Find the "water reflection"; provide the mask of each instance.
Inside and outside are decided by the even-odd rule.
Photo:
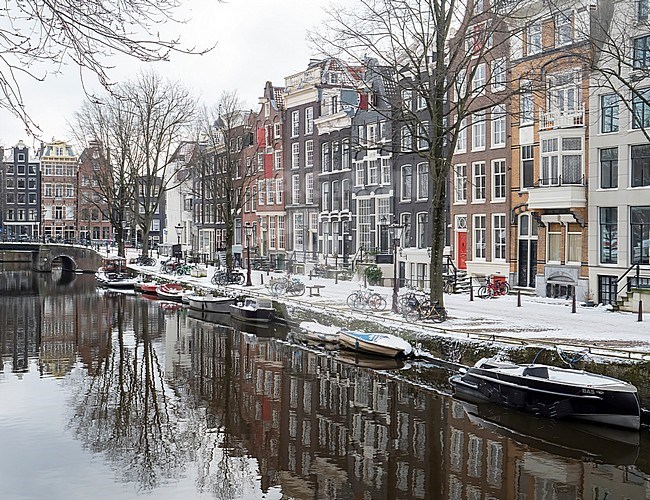
[[[0,378],[0,409],[3,389],[35,365],[41,375],[66,380],[65,401],[69,438],[79,443],[100,464],[108,464],[119,479],[97,483],[98,495],[112,498],[124,483],[162,498],[167,491],[184,492],[187,498],[257,498],[261,496],[328,499],[521,498],[644,498],[649,486],[647,433],[622,435],[602,429],[583,429],[492,408],[468,406],[419,384],[406,381],[405,375],[422,372],[410,379],[447,380],[445,370],[417,365],[399,366],[293,343],[283,328],[251,329],[245,325],[230,323],[228,317],[212,317],[119,292],[96,292],[93,277],[79,276],[68,283],[46,275],[7,270],[0,275],[0,336],[2,373],[14,373],[14,378]],[[68,485],[75,480],[67,475],[52,479]],[[40,425],[28,411],[23,415],[36,429]],[[0,438],[9,431],[0,424]],[[32,454],[40,453],[36,442]]]

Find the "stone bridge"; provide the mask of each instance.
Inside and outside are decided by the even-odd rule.
[[[91,248],[79,245],[70,245],[35,242],[0,242],[0,262],[31,262],[33,271],[42,272],[52,272],[52,262],[58,259],[61,263],[61,267],[66,270],[78,272],[96,272],[102,263],[102,256]]]

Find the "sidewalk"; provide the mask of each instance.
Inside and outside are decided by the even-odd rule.
[[[390,312],[392,301],[392,288],[375,286],[373,290],[386,298],[388,306],[385,312],[376,313],[382,323],[390,322],[421,334],[440,334],[474,336],[485,339],[492,337],[510,342],[522,341],[526,343],[537,342],[578,346],[589,346],[650,354],[650,311],[644,314],[643,321],[639,322],[637,313],[614,312],[603,306],[593,307],[582,307],[579,302],[573,314],[571,300],[521,296],[521,307],[518,307],[517,295],[512,295],[490,299],[470,298],[468,294],[444,295],[444,304],[448,312],[449,320],[442,324],[406,324],[402,316]],[[333,311],[337,314],[355,314],[346,304],[346,297],[363,284],[358,281],[337,281],[327,278],[313,278],[297,275],[306,285],[323,285],[318,296],[309,297],[309,290],[301,297],[282,297],[278,299],[307,308],[311,307]],[[272,277],[281,274],[252,270],[251,276],[252,287],[232,285],[230,289],[269,295],[266,285]],[[214,288],[209,281],[216,268],[208,267],[208,276],[203,278],[177,277],[158,273],[159,265],[149,268],[133,267],[149,273],[154,272],[162,277],[204,288]]]

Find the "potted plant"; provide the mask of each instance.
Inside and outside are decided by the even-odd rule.
[[[382,281],[383,277],[383,272],[378,266],[373,264],[367,267],[364,272],[365,276],[367,280],[370,285],[378,285]]]

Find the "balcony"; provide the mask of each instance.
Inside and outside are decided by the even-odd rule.
[[[585,125],[585,111],[584,106],[580,106],[573,109],[563,110],[541,111],[540,113],[539,126],[540,130],[549,130],[565,128],[584,127]]]
[[[529,210],[550,209],[565,209],[586,207],[586,184],[583,177],[578,181],[573,179],[563,182],[561,176],[553,178],[540,179],[536,186],[529,188],[528,205]]]

